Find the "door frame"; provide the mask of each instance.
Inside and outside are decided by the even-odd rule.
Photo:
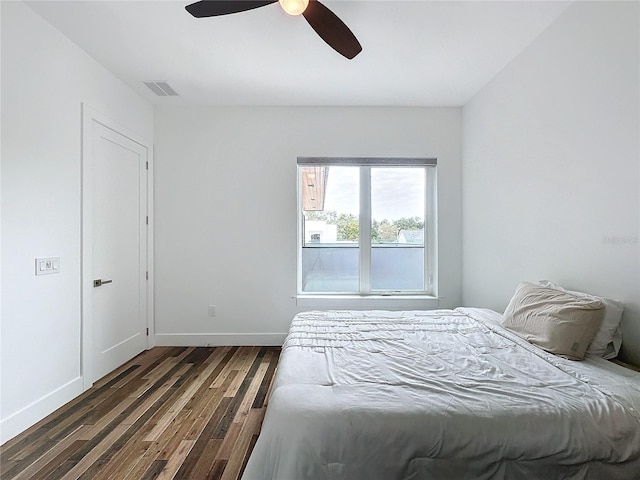
[[[93,386],[93,360],[95,355],[93,337],[93,279],[92,262],[93,258],[92,223],[93,216],[92,201],[93,190],[92,171],[92,124],[97,123],[123,136],[145,148],[147,153],[146,161],[148,166],[146,178],[140,179],[146,189],[146,213],[148,220],[146,231],[146,269],[148,276],[146,283],[146,317],[145,321],[148,332],[146,349],[154,346],[154,323],[153,240],[153,153],[152,146],[143,138],[86,104],[82,102],[81,193],[81,347],[80,372],[84,392]]]

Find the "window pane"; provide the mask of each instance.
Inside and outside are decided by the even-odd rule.
[[[424,168],[404,167],[392,168],[376,167],[371,169],[371,215],[372,221],[371,248],[371,290],[398,291],[424,291],[424,243],[425,195],[426,173]]]
[[[303,217],[302,280],[302,292],[357,292],[359,288],[359,167],[321,166],[300,166],[300,198]]]

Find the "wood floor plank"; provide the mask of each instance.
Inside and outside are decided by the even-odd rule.
[[[227,411],[221,420],[214,434],[214,438],[223,438],[226,433],[242,402],[249,386],[260,364],[266,350],[263,349],[253,362],[253,363],[247,372],[246,376],[238,388],[228,407]]]
[[[147,451],[151,445],[151,442],[146,442],[134,440],[128,443],[127,447],[123,448],[116,453],[112,458],[94,477],[95,480],[108,480],[124,478],[138,463],[141,458]]]
[[[223,383],[220,389],[209,389],[206,396],[203,399],[204,404],[198,405],[198,414],[196,418],[197,421],[192,428],[187,434],[185,439],[197,439],[202,433],[206,427],[211,423],[214,416],[219,415],[216,421],[216,426],[231,400],[224,396],[224,390],[232,378],[230,375],[227,379],[227,383]],[[224,403],[223,407],[220,406]]]
[[[86,440],[75,440],[64,450],[56,457],[54,458],[35,473],[23,478],[28,478],[32,480],[37,480],[50,478],[51,474],[57,469],[61,462],[65,461],[73,455],[86,444]],[[15,478],[21,477],[19,476]]]
[[[231,355],[221,371],[221,375],[226,376],[233,370],[237,370],[237,366],[243,357],[244,356],[242,348],[238,348],[229,352]],[[217,379],[211,384],[211,388],[219,388],[224,380]]]
[[[169,371],[175,368],[176,364],[178,363],[174,358],[170,357],[171,358],[166,358],[152,369],[147,371],[145,375],[141,377],[143,379],[153,383],[163,376]]]
[[[138,399],[145,399],[131,415],[129,421],[135,421],[142,412],[146,411],[149,405],[155,402],[158,398],[166,393],[169,389],[173,387],[180,377],[187,373],[190,368],[190,365],[181,365],[179,369],[171,374],[173,375],[166,375],[162,377],[163,383],[158,387],[159,382],[151,383],[145,387],[143,391],[138,390],[133,392],[131,396]]]
[[[190,383],[188,387],[180,397],[176,401],[167,412],[160,420],[154,429],[150,432],[145,440],[150,441],[156,440],[192,398],[199,389],[214,371],[217,365],[216,363],[208,363],[206,368],[195,377]]]
[[[223,439],[218,452],[215,459],[222,459],[227,460],[229,459],[239,437],[243,426],[241,423],[232,423],[227,431]]]
[[[259,354],[259,350],[255,348],[246,353],[240,362],[235,379],[229,387],[225,395],[231,397],[235,396],[248,373],[255,360],[256,356]]]
[[[157,423],[157,419],[162,417],[169,408],[172,403],[172,398],[180,395],[183,390],[174,388],[178,381],[150,406],[144,413],[132,426],[132,434],[127,437],[123,442],[123,448],[126,443],[139,441],[147,437],[149,433]],[[142,456],[137,459],[127,476],[134,478],[139,474],[141,469],[146,469],[151,462],[155,461],[165,445],[181,427],[182,419],[190,416],[191,412],[186,411],[181,413],[174,424],[171,428],[167,437],[154,442],[142,442],[150,444]],[[183,377],[194,374],[194,368],[181,364],[176,364],[177,368],[182,365],[181,370],[186,370]],[[185,425],[183,430],[187,430],[190,425]],[[189,388],[187,383],[183,388]],[[123,423],[130,423],[126,419]],[[109,468],[108,464],[105,468]]]
[[[268,360],[269,364],[266,372],[255,399],[252,408],[261,408],[266,405],[266,399],[268,396],[269,390],[272,384],[273,377],[275,373],[279,357],[279,352],[272,350],[268,353],[269,355]]]
[[[158,459],[163,459],[170,460],[175,453],[180,447],[181,443],[185,441],[185,437],[187,433],[193,426],[196,419],[192,416],[193,412],[189,411],[181,411],[172,424],[162,435],[160,439],[164,444],[164,446],[158,454]],[[195,442],[195,440],[188,440],[191,442]]]
[[[51,478],[60,478],[63,480],[71,480],[79,478],[94,462],[98,460],[101,454],[127,430],[127,426],[118,425],[105,435],[102,435],[88,441],[72,454],[65,463],[65,467],[56,469],[52,474]]]
[[[96,382],[92,388],[0,447],[0,477],[4,480],[49,479],[133,480],[148,479],[239,479],[254,445],[262,422],[280,351],[277,347],[227,347],[157,347],[141,354]]]
[[[141,480],[155,480],[164,468],[167,462],[166,460],[156,460],[152,464],[141,478]]]
[[[26,477],[18,476],[15,478],[28,478],[31,480],[41,480],[52,478],[53,472],[57,470],[61,463],[63,462],[85,445],[86,440],[75,440],[54,458],[33,474],[26,474]],[[27,470],[23,471],[27,473]]]
[[[251,435],[258,429],[261,422],[261,412],[254,408],[247,417],[247,421],[241,425],[241,431],[235,444],[225,468],[221,480],[237,480],[240,475],[240,471],[244,461],[245,456],[251,442]]]
[[[207,480],[220,480],[226,468],[227,464],[227,460],[216,460],[208,476],[207,475]]]
[[[223,440],[217,439],[209,439],[200,457],[195,464],[190,472],[190,476],[187,478],[198,479],[202,479],[209,478],[210,475],[215,463],[217,454]]]
[[[19,480],[36,478],[36,474],[40,475],[41,471],[48,467],[53,469],[57,468],[62,459],[67,457],[74,451],[82,445],[82,443],[77,443],[82,434],[84,429],[91,428],[88,426],[80,426],[63,440],[59,442],[52,448],[45,452],[42,456],[25,468],[23,467],[18,474],[14,476],[14,480]],[[73,443],[76,443],[75,448],[67,450]]]
[[[191,451],[176,474],[176,479],[189,479],[191,472],[200,459],[214,432],[227,409],[231,399],[223,397],[217,407],[210,419],[200,433]]]
[[[146,438],[150,430],[147,425],[145,429],[140,431],[140,435],[134,441],[139,441],[149,445],[144,454],[139,457],[126,475],[120,478],[126,478],[135,479],[154,462],[157,460],[168,460],[180,441],[180,432],[184,436],[184,432],[190,428],[190,423],[183,424],[183,420],[190,417],[191,412],[185,411],[180,414],[172,425],[156,441],[148,442],[140,439]],[[171,442],[174,442],[175,446],[173,448]]]
[[[242,423],[248,414],[254,401],[269,365],[262,362],[255,373],[252,380],[249,385],[236,413],[236,415],[233,420],[235,422]]]
[[[126,397],[121,399],[120,398],[120,403],[116,404],[113,409],[102,412],[102,417],[98,417],[94,424],[89,424],[90,428],[86,429],[81,439],[89,440],[100,433],[101,431],[111,423],[127,409],[133,404],[136,399],[134,398]]]
[[[129,434],[124,441],[120,440],[119,444],[125,443],[139,428],[143,424],[152,419],[154,414],[163,407],[164,402],[161,400],[167,400],[174,392],[167,391],[151,406],[145,412],[133,425],[129,422],[121,422],[114,420],[108,425],[85,446],[82,452],[82,457],[69,473],[63,477],[63,480],[74,478],[73,475],[82,474],[89,468],[93,462],[101,461],[102,455],[107,454],[112,443],[114,443],[129,429]],[[168,371],[165,375],[156,381],[156,385],[164,385],[167,379],[174,378],[177,371],[184,369],[184,366],[176,363],[172,370]],[[130,414],[144,401],[143,397],[139,398],[123,412],[123,415]],[[144,421],[140,420],[144,417]]]
[[[220,377],[228,359],[231,358],[232,352],[227,351],[225,355],[219,358],[214,369],[209,376],[209,378],[205,380],[198,390],[185,406],[184,409],[192,410],[197,413],[199,418],[206,416],[206,412],[213,411],[205,406],[211,401],[213,397],[219,393],[220,390],[210,387],[214,380]],[[226,377],[222,377],[223,381],[226,381]]]
[[[183,440],[177,449],[166,463],[165,467],[157,478],[160,480],[169,480],[173,479],[175,474],[180,467],[195,443],[194,441],[189,441]]]

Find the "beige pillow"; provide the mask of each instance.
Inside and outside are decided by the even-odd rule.
[[[531,343],[551,353],[576,360],[582,360],[589,344],[595,336],[601,324],[604,312],[604,305],[600,300],[588,297],[578,296],[559,290],[526,282],[522,282],[518,287],[503,316],[502,325]]]
[[[618,355],[622,342],[622,337],[619,325],[624,311],[624,305],[619,301],[605,297],[597,296],[575,291],[567,290],[560,286],[545,280],[537,282],[541,285],[546,287],[564,291],[577,296],[586,296],[598,299],[604,303],[604,310],[603,319],[598,331],[585,353],[600,356],[606,359],[614,358]]]

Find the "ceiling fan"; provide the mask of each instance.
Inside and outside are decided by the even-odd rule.
[[[317,0],[201,0],[185,7],[190,14],[197,18],[226,15],[246,11],[279,2],[284,10],[291,15],[302,15],[321,38],[336,51],[349,59],[354,58],[362,49],[361,45],[348,27],[330,10]]]

